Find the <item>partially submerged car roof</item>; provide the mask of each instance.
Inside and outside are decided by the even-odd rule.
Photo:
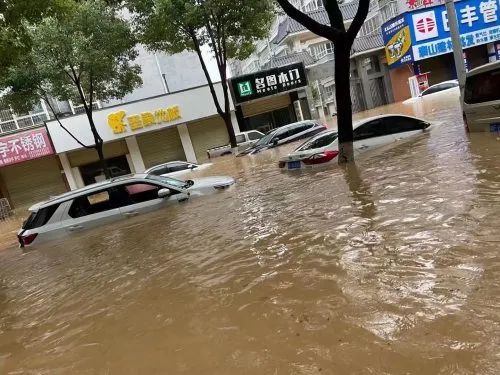
[[[468,72],[467,72],[466,76],[469,77],[489,71],[497,69],[500,69],[500,60],[497,60],[497,61],[489,63],[483,65],[473,69]]]
[[[34,212],[38,211],[39,209],[64,202],[86,193],[99,190],[104,187],[117,183],[130,180],[131,181],[138,181],[146,179],[147,174],[143,173],[144,174],[138,174],[122,176],[99,182],[77,189],[52,197],[48,200],[37,203],[33,205],[29,208],[29,211]]]

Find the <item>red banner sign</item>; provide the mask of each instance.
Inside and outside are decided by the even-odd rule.
[[[0,138],[0,167],[35,159],[45,156],[50,155],[54,153],[48,134],[45,128],[40,128],[29,131],[14,134]]]

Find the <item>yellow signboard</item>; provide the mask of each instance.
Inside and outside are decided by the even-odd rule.
[[[143,112],[139,114],[133,114],[128,116],[124,110],[108,114],[108,125],[112,130],[114,134],[121,134],[131,130],[133,131],[156,125],[163,123],[174,121],[181,118],[180,106],[177,105],[166,108],[157,110],[153,112]]]
[[[386,44],[385,49],[387,61],[389,66],[399,61],[402,63],[407,62],[403,60],[411,61],[411,56],[405,56],[409,51],[411,47],[411,39],[409,26],[405,26],[399,31],[395,34],[392,37]]]

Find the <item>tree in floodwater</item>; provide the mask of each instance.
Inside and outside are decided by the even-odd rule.
[[[136,40],[133,36],[128,22],[120,17],[117,10],[101,0],[58,0],[56,10],[50,12],[50,16],[43,16],[31,19],[24,19],[15,27],[4,25],[11,33],[12,40],[2,39],[2,46],[11,44],[17,52],[12,57],[0,55],[0,63],[3,69],[0,79],[0,91],[4,91],[2,98],[2,104],[11,106],[15,112],[26,112],[43,98],[54,114],[49,97],[63,100],[75,99],[83,105],[94,141],[92,145],[87,145],[80,141],[67,129],[63,127],[82,147],[95,149],[106,177],[110,177],[103,154],[103,140],[96,127],[93,118],[93,103],[97,100],[105,101],[111,99],[123,97],[141,84],[140,67],[131,62],[138,56],[135,48]],[[0,53],[8,53],[9,48],[0,48]],[[22,35],[20,39],[14,39],[17,35]]]
[[[314,33],[331,41],[334,45],[335,80],[336,90],[337,113],[339,148],[339,163],[346,163],[354,160],[353,149],[352,106],[350,91],[350,52],[355,39],[367,17],[369,9],[370,0],[359,0],[358,10],[350,26],[346,29],[341,11],[337,0],[323,0],[324,7],[328,15],[330,23],[329,25],[322,24],[316,21],[295,7],[287,0],[276,0],[280,5],[288,16],[295,20]]]
[[[227,64],[229,59],[245,60],[253,52],[257,41],[267,36],[273,16],[274,7],[271,0],[129,0],[125,3],[134,12],[137,29],[141,35],[142,42],[152,50],[170,53],[177,53],[187,50],[195,51],[198,55],[201,66],[207,80],[217,112],[225,123],[232,148],[237,146],[235,134],[231,119],[230,104],[230,95],[227,79]],[[203,46],[207,46],[215,59],[220,77],[223,94],[223,104],[218,98],[202,52]]]

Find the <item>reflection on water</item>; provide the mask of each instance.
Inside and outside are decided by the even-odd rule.
[[[206,174],[234,175],[238,184],[229,191],[180,204],[161,212],[67,239],[63,244],[51,245],[23,254],[10,243],[0,256],[0,372],[10,374],[320,374],[497,374],[500,370],[499,343],[500,339],[500,268],[498,218],[500,211],[500,170],[498,140],[486,135],[465,136],[455,96],[441,97],[432,101],[377,109],[366,115],[395,111],[418,114],[439,124],[427,135],[364,155],[356,165],[288,174],[278,172],[277,159],[293,145],[245,158],[220,158]]]

